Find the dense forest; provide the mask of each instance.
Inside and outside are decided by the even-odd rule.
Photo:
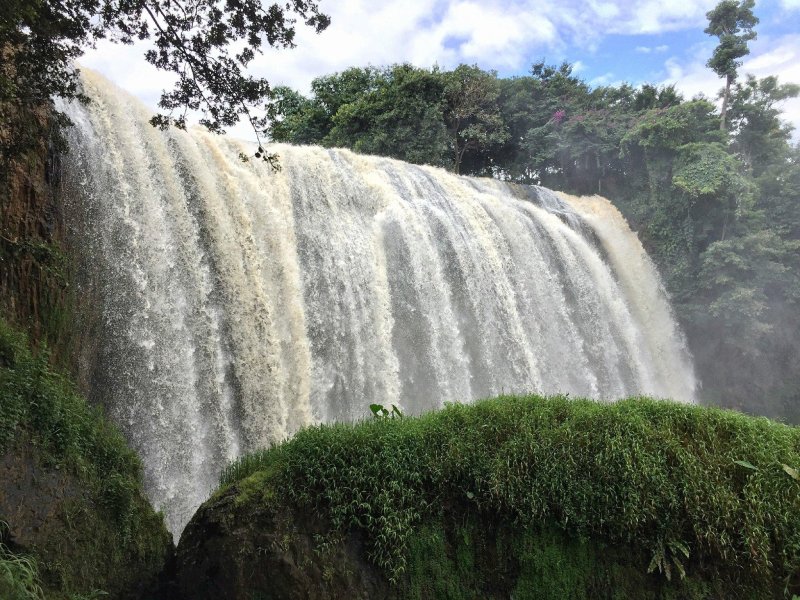
[[[287,87],[276,88],[269,108],[273,141],[349,148],[355,151],[441,166],[462,174],[493,177],[522,184],[537,184],[575,194],[600,194],[609,198],[626,216],[660,270],[677,315],[689,339],[701,383],[700,398],[705,402],[800,423],[800,149],[791,143],[791,128],[781,121],[780,101],[798,95],[799,86],[747,75],[731,76],[724,114],[712,100],[704,97],[685,99],[673,86],[591,86],[574,74],[570,63],[553,66],[539,61],[526,76],[501,78],[494,72],[463,64],[451,71],[401,64],[383,68],[359,67],[313,80],[309,98]]]

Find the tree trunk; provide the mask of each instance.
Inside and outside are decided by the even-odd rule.
[[[723,100],[723,104],[721,110],[720,130],[725,132],[726,128],[726,119],[728,107],[730,93],[730,89],[733,81],[733,75],[729,74],[726,77],[726,86],[724,91]]]

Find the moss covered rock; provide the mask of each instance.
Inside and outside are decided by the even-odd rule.
[[[185,531],[178,548],[178,580],[186,598],[323,598],[328,597],[473,598],[779,598],[800,592],[800,429],[731,412],[639,398],[608,404],[557,397],[504,397],[467,406],[457,404],[419,418],[382,418],[354,425],[321,426],[303,430],[290,441],[232,464],[216,494],[199,510]]]
[[[104,591],[113,599],[151,597],[158,584],[158,579],[173,551],[171,536],[143,494],[141,464],[135,454],[127,447],[120,433],[95,410],[90,408],[66,378],[52,371],[45,353],[31,354],[27,339],[0,321],[0,522],[0,598],[70,598],[93,597]],[[22,583],[29,578],[34,587],[28,589]]]

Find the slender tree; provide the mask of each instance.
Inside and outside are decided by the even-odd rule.
[[[709,24],[705,31],[709,35],[716,36],[720,41],[706,65],[720,76],[725,78],[725,87],[723,93],[723,102],[720,119],[720,129],[725,130],[727,125],[726,120],[729,102],[731,87],[736,80],[737,70],[741,63],[740,59],[749,53],[748,42],[756,38],[756,33],[753,29],[760,20],[751,12],[755,4],[755,0],[722,0],[715,8],[707,13]]]

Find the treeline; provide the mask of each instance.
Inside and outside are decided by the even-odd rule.
[[[800,422],[800,148],[790,145],[790,128],[781,121],[780,101],[799,95],[800,86],[779,83],[776,77],[732,79],[724,119],[711,101],[701,98],[686,100],[671,86],[590,86],[574,74],[569,63],[554,67],[538,62],[527,76],[503,78],[474,66],[462,65],[451,71],[419,68],[406,64],[382,68],[354,68],[314,80],[309,98],[286,87],[275,88],[269,111],[273,141],[336,147],[445,167],[458,173],[499,178],[523,184],[538,184],[575,194],[604,194],[621,209],[659,267],[681,324],[687,333],[702,386],[700,397],[706,402]]]

